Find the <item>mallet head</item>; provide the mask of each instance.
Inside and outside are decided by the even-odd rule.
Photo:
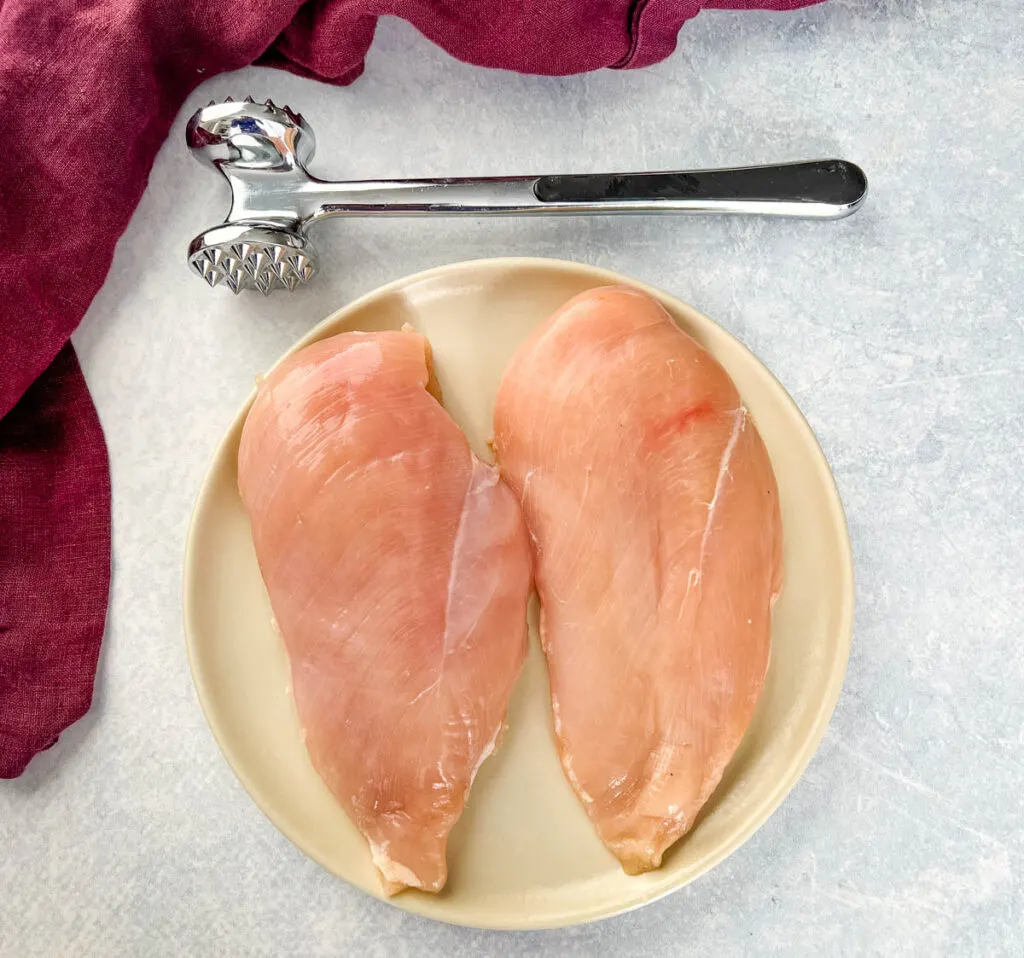
[[[212,103],[196,112],[187,124],[186,141],[198,161],[225,175],[232,189],[231,209],[227,221],[198,235],[189,246],[188,265],[212,287],[224,282],[235,294],[248,287],[267,294],[276,289],[292,290],[316,273],[315,254],[296,211],[288,206],[287,196],[309,179],[305,166],[315,154],[315,136],[305,120],[287,107],[277,108],[269,99],[261,105],[248,98],[243,102]]]

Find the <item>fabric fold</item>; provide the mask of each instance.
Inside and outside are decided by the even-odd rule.
[[[0,779],[19,776],[33,755],[53,744],[60,732],[87,712],[92,698],[94,677],[105,620],[111,573],[111,503],[107,452],[100,423],[71,345],[67,344],[0,423],[0,729]]]

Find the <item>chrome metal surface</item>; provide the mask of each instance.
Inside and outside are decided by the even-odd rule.
[[[236,294],[243,289],[255,289],[267,295],[276,289],[294,290],[298,285],[309,280],[316,272],[315,254],[308,240],[303,234],[280,229],[244,224],[225,224],[202,233],[190,243],[188,262],[192,269],[212,287],[222,283]]]
[[[258,104],[248,97],[243,103],[212,103],[190,119],[185,138],[198,160],[225,175],[231,188],[231,209],[225,223],[198,236],[189,247],[189,264],[213,287],[223,282],[236,293],[249,287],[268,293],[275,289],[291,289],[315,275],[316,259],[305,232],[310,225],[330,216],[394,215],[543,215],[693,213],[753,214],[837,220],[856,211],[865,199],[868,181],[857,165],[835,159],[733,169],[635,173],[332,182],[316,179],[305,170],[315,151],[315,136],[303,117],[270,102]]]

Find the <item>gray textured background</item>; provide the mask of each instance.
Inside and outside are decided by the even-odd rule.
[[[383,22],[363,80],[339,90],[255,68],[209,82],[185,105],[98,299],[75,339],[109,437],[114,483],[115,565],[112,607],[93,711],[18,781],[0,784],[0,953],[7,955],[465,954],[656,955],[1022,954],[1024,937],[1024,652],[1022,648],[1024,517],[1024,234],[1021,229],[1024,140],[1024,14],[1020,0],[834,2],[790,15],[705,13],[689,25],[672,60],[647,71],[544,80],[475,69],[454,62],[402,23]],[[507,253],[565,257],[612,267],[672,291],[732,330],[766,362],[801,404],[832,462],[850,519],[859,587],[853,657],[842,698],[822,748],[791,797],[747,845],[697,884],[637,913],[573,931],[516,935],[459,930],[421,920],[358,894],[308,861],[266,822],[223,762],[202,717],[185,665],[180,610],[181,558],[188,515],[211,450],[259,371],[327,312],[385,281],[443,262]],[[238,299],[208,291],[182,267],[184,245],[223,210],[219,184],[189,160],[181,140],[186,117],[209,98],[249,92],[299,106],[317,128],[322,176],[449,175],[721,165],[839,154],[863,164],[872,182],[870,205],[842,224],[708,219],[344,222],[321,229],[326,275],[298,296]]]

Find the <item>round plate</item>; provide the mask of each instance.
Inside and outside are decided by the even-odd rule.
[[[402,279],[357,300],[314,328],[294,349],[341,331],[398,329],[408,323],[429,338],[448,410],[466,432],[477,454],[487,458],[494,396],[507,361],[523,338],[567,299],[588,288],[615,283],[630,283],[657,297],[679,324],[719,358],[736,383],[767,445],[778,479],[784,527],[786,583],[774,612],[771,661],[763,693],[750,729],[693,831],[666,854],[662,869],[641,876],[627,877],[599,841],[561,772],[554,744],[545,667],[536,635],[536,608],[531,608],[531,650],[508,714],[509,729],[499,753],[484,763],[449,844],[449,884],[437,897],[409,890],[391,900],[396,906],[444,921],[480,927],[543,928],[586,922],[634,908],[679,888],[723,860],[762,824],[796,782],[820,740],[840,691],[851,639],[853,592],[851,553],[842,508],[828,465],[807,423],[786,391],[743,345],[694,309],[664,293],[608,271],[567,262],[539,259],[500,259],[454,264]],[[237,449],[247,403],[216,451],[195,508],[185,557],[184,610],[189,659],[198,694],[217,741],[245,788],[272,822],[308,855],[337,875],[375,896],[382,897],[367,845],[313,769],[306,755],[289,690],[283,646],[271,627],[271,613],[236,484]]]

